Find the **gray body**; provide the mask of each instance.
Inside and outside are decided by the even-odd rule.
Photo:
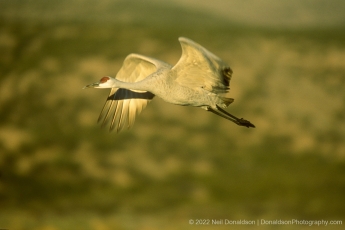
[[[176,71],[171,71],[171,66],[166,65],[167,69],[162,69],[161,71],[153,73],[143,80],[134,84],[125,82],[118,82],[117,86],[121,88],[126,88],[134,90],[148,91],[161,98],[166,102],[178,105],[199,107],[208,106],[216,107],[217,104],[223,106],[223,102],[217,95],[213,93],[208,91],[201,87],[190,88],[177,83],[176,82]]]

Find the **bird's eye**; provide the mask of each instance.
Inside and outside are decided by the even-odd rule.
[[[103,83],[107,82],[109,79],[109,77],[104,77],[102,78],[101,78],[100,82]]]

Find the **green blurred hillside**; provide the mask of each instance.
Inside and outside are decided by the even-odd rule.
[[[205,12],[188,10],[172,3],[162,4],[152,1],[42,1],[17,1],[0,1],[0,229],[206,229],[255,228],[252,226],[198,226],[187,223],[191,219],[271,220],[275,219],[342,220],[344,225],[345,177],[345,94],[343,89],[345,84],[345,28],[298,30],[279,30],[246,26],[225,21]],[[230,94],[236,100],[227,110],[253,122],[257,128],[252,130],[236,126],[226,120],[197,108],[174,106],[156,97],[137,119],[133,129],[116,134],[101,128],[96,122],[109,90],[82,90],[83,86],[96,81],[104,75],[114,76],[128,53],[139,53],[175,64],[181,55],[181,49],[177,39],[180,36],[190,37],[229,63],[234,71]],[[259,228],[305,229],[309,226],[259,226]],[[327,226],[327,229],[339,229],[341,226]]]

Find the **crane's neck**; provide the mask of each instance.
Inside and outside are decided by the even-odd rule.
[[[112,88],[122,88],[131,90],[146,91],[150,92],[158,96],[166,94],[167,88],[171,88],[171,81],[170,83],[171,78],[169,74],[170,69],[163,69],[163,70],[155,72],[156,73],[151,74],[142,80],[141,81],[133,82],[126,82],[113,78],[111,78],[112,82],[111,85]]]
[[[148,82],[144,80],[136,82],[124,82],[116,79],[112,79],[112,87],[118,88],[122,88],[132,90],[149,91],[151,91],[152,90],[149,84],[146,83]]]

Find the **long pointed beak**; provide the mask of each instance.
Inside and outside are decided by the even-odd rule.
[[[95,82],[95,83],[90,84],[83,87],[83,89],[90,88],[95,88],[99,87],[99,82]]]

